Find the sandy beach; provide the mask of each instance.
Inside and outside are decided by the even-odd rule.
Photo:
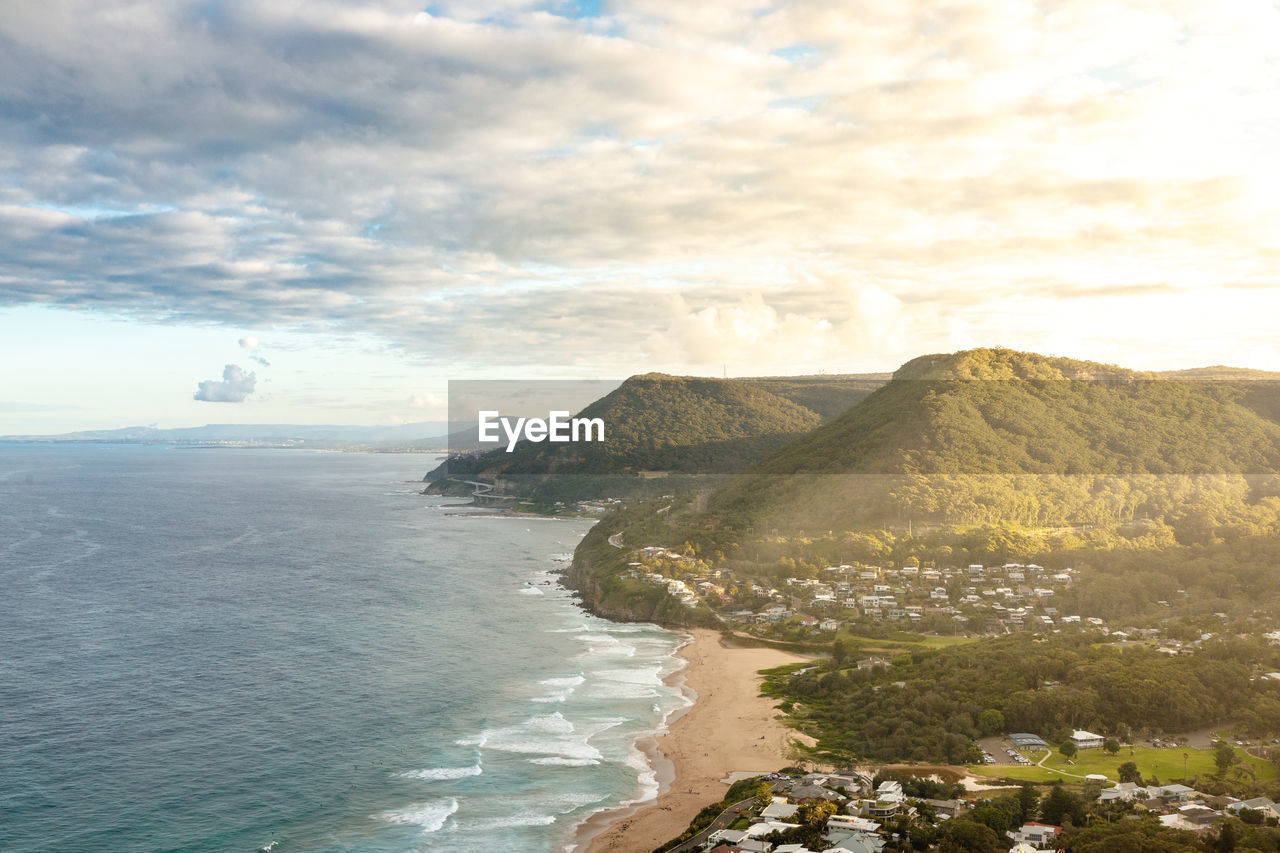
[[[585,822],[578,833],[578,853],[646,853],[684,831],[701,808],[722,798],[728,786],[721,781],[732,771],[773,772],[789,763],[789,743],[806,737],[776,721],[775,700],[760,697],[757,671],[806,659],[802,656],[769,648],[739,648],[724,646],[717,631],[693,630],[693,640],[679,652],[689,663],[683,673],[684,687],[696,693],[696,703],[670,726],[670,732],[647,745],[661,753],[651,756],[666,790],[656,800],[634,808],[602,812]]]

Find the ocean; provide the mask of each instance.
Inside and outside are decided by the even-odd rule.
[[[650,626],[616,624],[588,615],[554,579],[588,526],[587,521],[488,517],[459,513],[456,500],[421,496],[418,478],[435,463],[430,456],[242,449],[0,444],[0,850],[23,851],[561,851],[572,843],[574,827],[594,811],[652,796],[658,784],[637,743],[688,702],[663,680],[678,669],[679,635]]]

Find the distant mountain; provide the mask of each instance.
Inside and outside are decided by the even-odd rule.
[[[501,492],[532,497],[537,500],[574,500],[590,497],[641,497],[693,485],[704,487],[734,472],[740,471],[854,404],[888,380],[888,375],[835,375],[724,379],[647,374],[633,377],[580,412],[580,417],[599,418],[607,425],[604,443],[557,444],[521,442],[511,454],[502,449],[456,456],[424,477],[432,491],[469,492],[457,481],[470,479],[498,483]],[[464,439],[452,447],[470,446]]]
[[[107,430],[90,430],[51,435],[20,435],[0,436],[1,441],[110,442],[172,444],[239,443],[268,444],[304,443],[311,445],[395,445],[407,447],[419,446],[442,450],[446,445],[443,435],[448,428],[445,422],[423,422],[418,423],[384,426],[321,425],[277,425],[213,424],[197,427],[165,429],[150,427],[130,427]]]
[[[873,391],[887,383],[892,377],[892,373],[874,373],[870,374],[856,374],[749,378],[738,380],[790,400],[819,414],[824,421],[834,418],[856,405]]]
[[[818,528],[913,520],[918,522],[1047,524],[1120,522],[1144,515],[1176,513],[1217,499],[1235,505],[1269,495],[1280,467],[1280,384],[1266,374],[1221,368],[1163,374],[1137,372],[1110,365],[996,349],[923,356],[901,366],[889,383],[837,418],[788,444],[715,493],[707,521],[710,525]]]
[[[745,381],[647,374],[630,378],[615,390],[581,410],[579,417],[601,419],[605,425],[605,441],[564,444],[520,442],[511,453],[502,448],[476,455],[453,458],[427,477],[434,480],[445,475],[511,479],[520,476],[567,475],[628,475],[643,471],[710,473],[737,470],[822,423],[820,414]]]

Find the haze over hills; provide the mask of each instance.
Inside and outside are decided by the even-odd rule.
[[[1166,375],[1136,372],[1115,366],[995,349],[919,357],[901,366],[891,382],[836,419],[778,450],[711,497],[713,524],[767,524],[787,527],[906,521],[953,522],[1006,522],[1030,525],[1119,522],[1141,515],[1177,512],[1176,504],[1198,503],[1206,488],[1233,504],[1270,495],[1275,481],[1244,480],[1241,475],[1270,475],[1280,471],[1279,383],[1268,374],[1215,368]],[[1206,375],[1231,379],[1199,380]]]
[[[177,444],[241,443],[267,445],[302,443],[313,446],[364,445],[399,445],[407,447],[419,446],[423,449],[442,449],[447,445],[443,436],[447,429],[446,422],[422,422],[394,425],[211,424],[184,428],[128,427],[116,429],[78,431],[53,435],[0,435],[0,441],[79,442]]]

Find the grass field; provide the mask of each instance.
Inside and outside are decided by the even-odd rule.
[[[836,638],[843,640],[847,646],[860,652],[884,652],[893,654],[922,649],[933,650],[967,643],[976,642],[977,638],[970,638],[959,636],[929,635],[898,631],[894,631],[887,638],[871,638],[852,633],[846,630],[839,631]]]
[[[1054,751],[1043,766],[972,765],[969,769],[975,775],[1038,782],[1045,782],[1060,778],[1067,782],[1092,774],[1101,774],[1115,782],[1118,778],[1117,768],[1126,761],[1135,761],[1144,779],[1154,776],[1163,782],[1217,774],[1213,751],[1193,749],[1134,747],[1131,756],[1129,747],[1123,747],[1119,754],[1112,756],[1099,749],[1081,751],[1070,765],[1060,753]],[[1277,778],[1276,768],[1269,762],[1246,755],[1242,750],[1235,750],[1244,767],[1254,772],[1258,781],[1270,781]],[[1037,762],[1045,753],[1041,751],[1028,757]]]

